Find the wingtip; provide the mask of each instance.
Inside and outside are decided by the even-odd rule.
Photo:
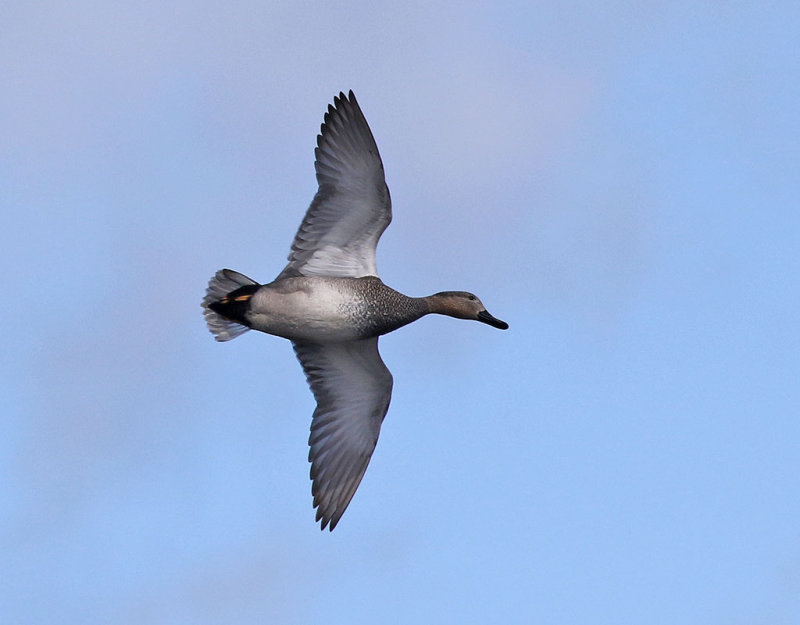
[[[337,524],[339,519],[323,514],[321,508],[317,508],[316,518],[315,521],[320,523],[320,530],[323,531],[327,528],[331,533]]]
[[[338,95],[334,96],[333,100],[333,104],[329,104],[329,112],[331,112],[339,107],[342,103],[347,103],[354,106],[357,106],[357,102],[356,97],[353,90],[349,89],[346,95],[344,91],[340,91]]]

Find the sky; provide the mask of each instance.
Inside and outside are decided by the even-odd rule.
[[[800,55],[800,10],[794,2],[318,2],[4,3],[0,9],[0,176],[3,348],[0,353],[0,621],[17,624],[467,623],[780,625],[800,623]],[[254,332],[221,345],[205,329],[200,304],[209,277],[226,266],[268,283],[282,268],[296,229],[314,193],[313,148],[326,105],[353,88],[381,149],[395,215],[377,250],[381,278],[408,295],[470,289],[510,330],[441,317],[428,317],[381,339],[381,353],[395,380],[392,403],[365,479],[334,533],[318,531],[311,504],[306,442],[314,401],[287,341]]]

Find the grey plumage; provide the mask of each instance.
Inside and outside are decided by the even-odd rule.
[[[382,283],[376,270],[375,251],[379,238],[391,220],[391,200],[377,146],[352,90],[347,97],[341,93],[329,107],[317,142],[315,166],[319,188],[294,238],[287,265],[274,281],[264,286],[232,270],[220,270],[211,280],[202,303],[208,327],[218,341],[227,341],[251,328],[290,339],[317,402],[309,438],[313,503],[322,528],[334,529],[351,500],[372,456],[391,397],[393,380],[378,351],[378,337],[430,313],[479,320],[504,330],[508,325],[490,315],[474,295],[464,292],[444,292],[421,298],[405,296]]]

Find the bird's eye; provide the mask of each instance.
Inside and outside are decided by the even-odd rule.
[[[468,294],[468,299],[472,301],[476,300],[476,297],[474,295],[470,294],[469,296]]]

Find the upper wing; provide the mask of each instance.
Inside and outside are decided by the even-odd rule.
[[[288,258],[289,262],[277,279],[296,276],[360,277],[377,274],[375,252],[379,238],[391,221],[391,201],[379,152],[369,127],[352,91],[346,97],[342,92],[327,109],[317,142],[315,168],[319,188],[297,232]]]
[[[390,402],[393,380],[378,352],[378,337],[351,342],[321,345],[303,342],[293,342],[294,348],[303,368],[317,403],[313,416],[309,438],[313,503],[317,509],[316,520],[322,520],[321,530],[328,526],[333,530],[352,498],[364,474],[378,439],[380,428]]]

